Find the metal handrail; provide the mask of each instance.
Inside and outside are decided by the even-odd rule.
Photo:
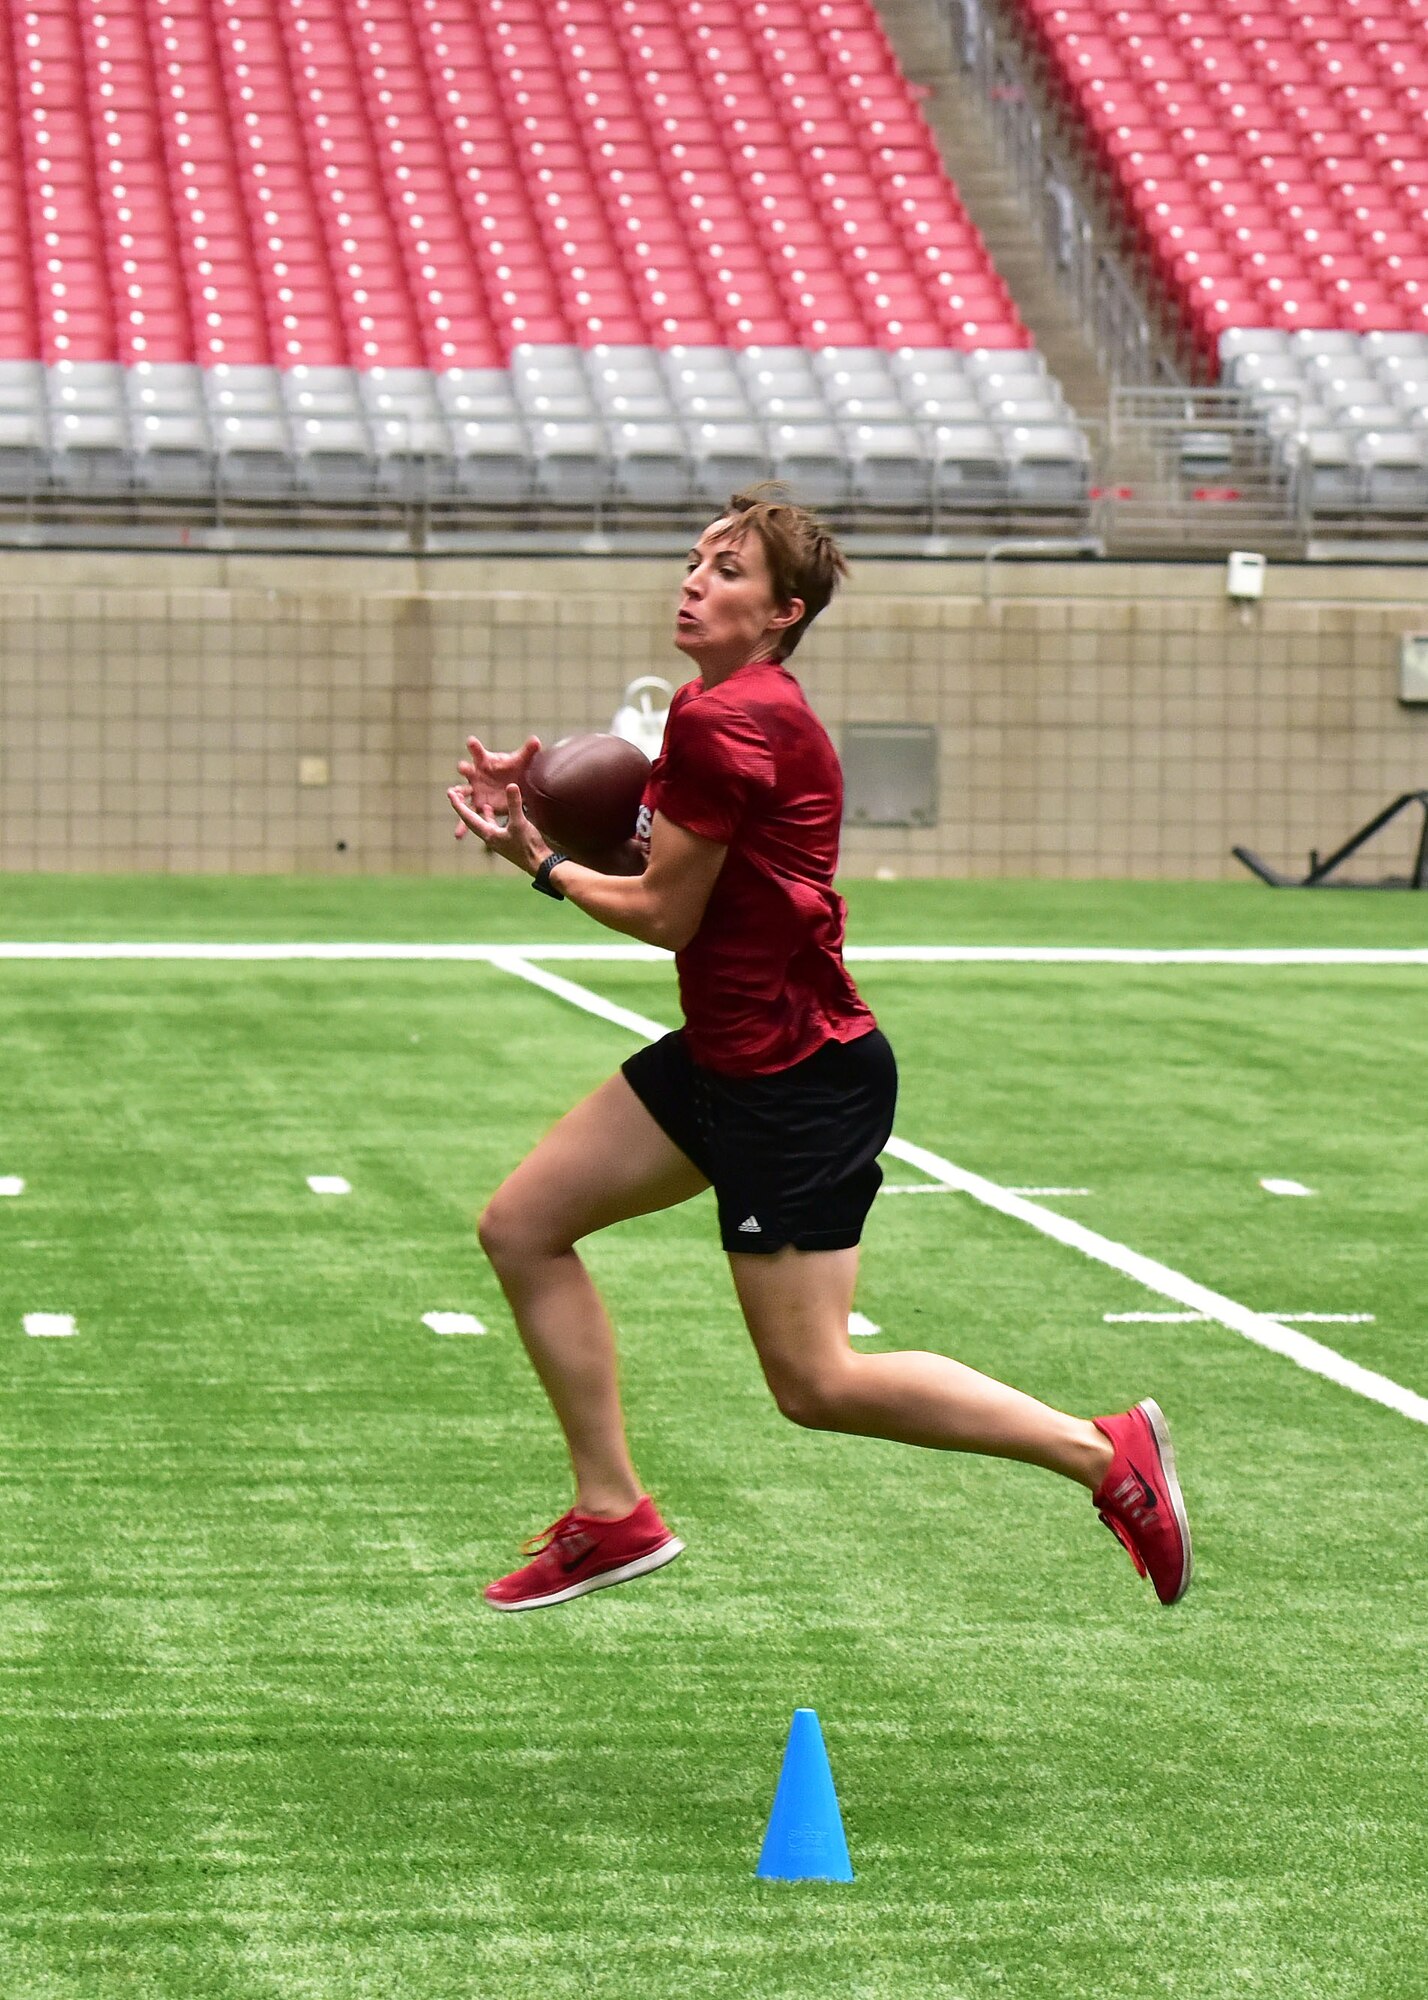
[[[989,605],[992,600],[993,563],[1005,557],[1069,556],[1105,558],[1106,545],[1100,536],[1051,538],[1008,539],[990,544],[982,558],[982,588],[983,602]]]
[[[977,77],[998,141],[1047,256],[1072,298],[1101,368],[1121,381],[1174,385],[1185,378],[1152,332],[1152,316],[1116,251],[1108,244],[1093,202],[1082,196],[1072,151],[1058,140],[1053,116],[1044,115],[1028,64],[1014,31],[1001,19],[995,0],[940,0],[953,62]]]

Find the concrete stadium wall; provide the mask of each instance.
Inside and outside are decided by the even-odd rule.
[[[679,563],[644,559],[438,559],[41,554],[0,553],[0,869],[67,870],[429,872],[495,865],[452,840],[444,791],[468,730],[501,744],[608,725],[625,682],[638,673],[683,677],[668,637]],[[1226,603],[1221,565],[999,563],[988,581],[980,563],[867,561],[801,648],[794,664],[835,737],[849,721],[932,723],[939,729],[939,821],[934,827],[848,829],[843,857],[847,873],[1188,877],[1237,875],[1229,847],[1243,840],[1275,861],[1301,864],[1311,844],[1328,849],[1398,791],[1428,786],[1428,711],[1402,709],[1396,698],[1400,633],[1428,627],[1428,570],[1271,566],[1264,603],[1244,612]],[[327,759],[329,784],[299,783],[301,758]]]

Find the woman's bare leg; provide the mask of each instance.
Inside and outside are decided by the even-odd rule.
[[[563,1430],[575,1472],[577,1509],[598,1518],[622,1518],[638,1503],[642,1491],[628,1451],[619,1396],[614,1332],[598,1294],[574,1246],[581,1238],[616,1222],[684,1202],[708,1184],[661,1129],[622,1076],[615,1075],[562,1119],[497,1190],[479,1221],[480,1240],[508,1299],[522,1338]]]
[[[1005,1457],[1044,1466],[1096,1490],[1113,1456],[1109,1441],[1090,1421],[1065,1415],[950,1358],[927,1352],[866,1353],[850,1347],[847,1330],[858,1264],[858,1249],[807,1253],[789,1247],[771,1256],[731,1254],[729,1259],[740,1303],[769,1385],[783,1413],[806,1426],[880,1437],[915,1445]]]

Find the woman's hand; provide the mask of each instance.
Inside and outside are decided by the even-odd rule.
[[[489,852],[497,854],[530,875],[534,875],[541,862],[553,851],[524,812],[519,786],[513,783],[506,785],[501,803],[505,816],[503,820],[479,810],[473,801],[473,785],[449,787],[447,796],[461,823],[457,830],[458,839],[468,830],[477,835]]]
[[[457,765],[465,784],[461,789],[467,801],[482,816],[489,820],[506,811],[508,786],[522,783],[532,760],[541,747],[539,738],[531,736],[518,752],[500,753],[488,750],[474,735],[467,739],[468,757]],[[467,828],[458,826],[456,837],[462,838]]]

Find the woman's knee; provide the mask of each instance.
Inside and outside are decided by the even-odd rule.
[[[487,1258],[497,1270],[544,1257],[562,1254],[571,1247],[566,1235],[527,1203],[520,1200],[503,1188],[496,1192],[477,1219],[477,1238]]]
[[[838,1429],[844,1405],[842,1374],[825,1371],[779,1370],[768,1375],[769,1385],[781,1414],[800,1427],[812,1429]]]

